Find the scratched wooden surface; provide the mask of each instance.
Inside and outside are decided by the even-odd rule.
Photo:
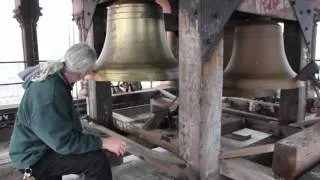
[[[214,52],[203,50],[205,46],[212,46],[211,41],[206,41],[210,36],[208,32],[210,28],[206,28],[202,26],[211,27],[217,25],[215,20],[211,21],[205,18],[215,18],[209,14],[215,13],[203,7],[213,5],[212,1],[184,0],[180,1],[179,28],[180,30],[179,35],[180,47],[179,56],[180,60],[179,65],[179,80],[180,84],[179,93],[180,102],[179,119],[179,139],[180,155],[192,165],[199,170],[201,179],[216,179],[219,175],[218,160],[218,156],[220,148],[221,118],[221,108],[223,65],[223,43],[221,40],[216,46]],[[215,27],[212,31],[218,31],[219,27]],[[212,22],[207,24],[199,25],[205,22]]]
[[[296,20],[295,13],[290,3],[290,0],[243,0],[242,4],[238,7],[238,10],[244,12],[256,14],[265,15],[279,18],[281,19]],[[319,0],[309,1],[313,4],[313,8],[319,8],[320,6],[320,2]]]

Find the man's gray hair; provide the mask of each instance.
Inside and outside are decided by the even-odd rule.
[[[97,56],[95,51],[91,46],[86,43],[79,43],[70,47],[66,52],[63,59],[60,61],[51,61],[41,64],[40,65],[40,73],[36,76],[32,78],[32,81],[40,81],[44,80],[49,76],[63,69],[67,72],[78,73],[84,73],[94,66],[95,61],[97,60]]]

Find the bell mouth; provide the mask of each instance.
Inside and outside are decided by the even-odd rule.
[[[297,78],[285,78],[281,79],[273,78],[275,79],[269,78],[251,78],[253,79],[247,78],[240,79],[230,78],[225,78],[223,87],[226,88],[246,89],[244,90],[253,89],[269,90],[276,89],[293,89],[303,87],[305,86],[305,83],[295,79]]]
[[[94,77],[96,81],[124,81],[122,80],[129,81],[157,81],[174,80],[178,79],[178,69],[176,68],[173,68],[169,69],[165,69],[167,70],[159,69],[108,69],[100,70],[95,73],[95,77]]]

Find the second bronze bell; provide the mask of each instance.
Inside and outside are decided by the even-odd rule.
[[[286,57],[284,49],[283,37],[281,27],[276,23],[260,23],[256,24],[252,24],[240,26],[235,28],[232,54],[229,62],[224,72],[223,96],[230,96],[261,97],[273,95],[277,89],[291,89],[300,87],[304,85],[303,83],[295,79],[296,73],[291,68]]]

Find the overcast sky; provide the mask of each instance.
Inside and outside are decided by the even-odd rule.
[[[39,0],[42,9],[41,11],[43,15],[39,18],[37,33],[38,31],[38,36],[39,58],[45,60],[57,59],[61,57],[64,53],[67,48],[74,43],[73,34],[76,39],[78,38],[77,27],[73,21],[72,23],[72,5],[71,0]],[[2,25],[0,29],[0,37],[1,41],[0,46],[0,61],[23,60],[22,42],[21,35],[21,31],[18,22],[13,18],[14,0],[0,0],[0,21]]]

